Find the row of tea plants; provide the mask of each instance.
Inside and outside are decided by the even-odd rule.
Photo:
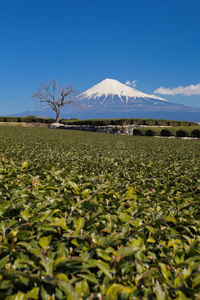
[[[200,140],[176,140],[154,139],[146,137],[111,135],[85,132],[41,128],[3,127],[0,130],[0,293],[0,299],[12,300],[17,299],[72,299],[106,299],[110,300],[121,299],[155,299],[159,300],[170,299],[200,299],[200,158]]]
[[[133,131],[133,135],[144,136],[163,136],[168,137],[172,136],[179,137],[189,137],[200,138],[200,126],[198,125],[196,126],[183,126],[177,127],[179,126],[169,127],[145,127],[135,128]]]

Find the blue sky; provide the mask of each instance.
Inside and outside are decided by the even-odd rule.
[[[30,96],[37,88],[39,83],[44,83],[56,78],[61,85],[73,83],[80,92],[82,92],[106,78],[112,78],[124,82],[137,80],[135,88],[145,93],[151,94],[157,91],[157,95],[174,102],[200,107],[200,0],[194,0],[58,0],[0,0],[0,116],[33,109],[34,105]]]

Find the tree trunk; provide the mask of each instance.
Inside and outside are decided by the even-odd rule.
[[[58,108],[56,112],[56,121],[54,122],[59,123],[60,113],[60,108]]]

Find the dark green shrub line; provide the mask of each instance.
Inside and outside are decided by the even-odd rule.
[[[159,119],[140,119],[134,118],[112,119],[93,119],[79,120],[75,118],[71,118],[70,120],[62,119],[60,119],[60,123],[74,125],[92,125],[96,126],[117,125],[139,125],[160,126],[194,126],[198,124],[194,122],[180,121],[167,120]],[[47,123],[51,123],[55,122],[55,118],[38,118],[33,115],[29,115],[31,116],[23,117],[0,117],[0,122],[32,122]]]
[[[150,129],[147,127],[140,127],[142,128],[137,128],[133,130],[133,135],[142,136],[161,136],[168,137],[172,136],[179,137],[193,137],[200,138],[200,129],[193,129],[193,131],[191,126],[190,131],[188,126],[188,129],[183,127],[181,129],[171,128],[172,129],[164,128],[156,128]]]
[[[97,126],[116,125],[140,125],[159,126],[194,126],[198,124],[194,122],[182,121],[165,120],[161,119],[142,119],[130,118],[126,118],[124,119],[93,119],[79,120],[73,119],[69,120],[63,119],[60,120],[60,123],[66,124],[83,125],[93,125]]]
[[[0,117],[0,122],[16,122],[20,123],[18,122],[33,123],[47,123],[49,124],[55,122],[55,119],[51,118],[46,119],[42,118],[37,118],[34,116],[29,116],[25,117]]]

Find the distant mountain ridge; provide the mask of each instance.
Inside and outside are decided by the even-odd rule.
[[[61,108],[61,118],[68,118],[75,117],[80,119],[111,118],[154,118],[161,119],[182,120],[200,122],[200,108],[191,107],[181,104],[174,103],[155,95],[149,95],[139,91],[116,80],[107,78],[74,98],[74,99],[83,109],[81,110],[77,108],[73,109],[71,106]],[[17,116],[25,116],[28,114],[44,115],[48,117],[54,117],[54,112],[49,109],[48,110],[30,111],[14,115]]]

